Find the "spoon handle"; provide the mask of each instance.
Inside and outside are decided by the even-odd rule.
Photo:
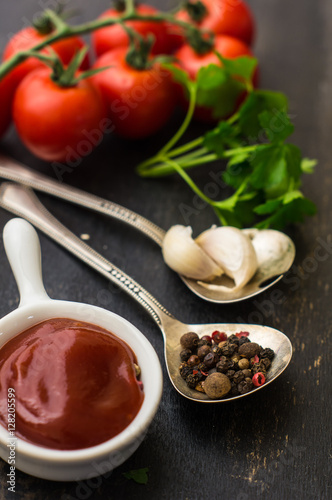
[[[65,200],[90,209],[124,222],[136,228],[161,246],[166,232],[150,221],[136,213],[122,206],[78,189],[47,177],[28,168],[5,156],[0,154],[0,177],[23,184],[27,186],[51,195]]]
[[[10,264],[20,293],[20,302],[19,307],[42,300],[50,300],[44,288],[42,277],[41,264],[41,251],[38,237],[35,231],[29,223],[22,219],[15,218],[10,220],[4,227],[3,238],[5,249]]]
[[[0,206],[20,217],[23,217],[59,244],[96,270],[126,292],[143,306],[147,310],[158,325],[163,333],[167,323],[176,321],[168,311],[148,292],[134,280],[90,247],[76,236],[57,220],[53,215],[49,213],[36,196],[31,189],[16,184],[8,183],[3,183],[0,189]]]

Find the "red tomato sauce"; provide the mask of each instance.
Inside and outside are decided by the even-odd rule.
[[[0,422],[4,427],[8,428],[8,413],[7,408],[8,388],[15,389],[15,436],[37,445],[60,450],[71,450],[89,447],[102,443],[117,435],[130,424],[137,414],[143,402],[144,394],[135,372],[136,357],[130,347],[115,335],[95,325],[68,319],[52,319],[38,324],[14,337],[0,349]]]

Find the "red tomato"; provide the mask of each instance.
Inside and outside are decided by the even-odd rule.
[[[242,0],[201,0],[207,10],[207,14],[200,23],[195,23],[199,28],[209,30],[216,34],[220,34],[232,36],[245,42],[246,44],[251,45],[253,41],[255,29],[253,17],[248,5]],[[184,43],[184,39],[181,33],[181,29],[176,26],[168,25],[169,35],[174,49],[178,48]],[[186,11],[182,10],[175,15],[177,19],[188,22],[193,22]]]
[[[192,80],[195,80],[198,73],[201,68],[210,64],[221,64],[216,54],[212,51],[202,55],[196,53],[188,44],[184,44],[174,55],[179,62],[179,66],[186,71]],[[231,59],[241,56],[253,56],[251,50],[245,43],[238,39],[227,36],[217,35],[215,39],[214,47],[223,57]],[[233,92],[234,89],[228,85],[224,93],[219,97],[225,101],[225,115],[218,118],[223,118],[235,111],[237,105],[243,97],[243,93]],[[211,110],[197,106],[195,113],[195,117],[203,121],[213,121]],[[254,75],[254,83],[256,83],[256,79]]]
[[[3,78],[0,82],[0,137],[2,137],[6,131],[11,122],[12,112],[12,105],[14,94],[13,76],[10,74]]]
[[[182,68],[186,70],[186,71],[192,79],[196,78],[197,74],[201,67],[211,64],[221,64],[215,53],[212,50],[205,54],[199,54],[187,44],[184,44],[175,54],[175,58],[179,61]],[[249,56],[253,56],[253,55],[249,47],[244,43],[238,39],[228,36],[220,36],[215,37],[214,49],[218,51],[223,57],[232,59],[237,57],[246,55]]]
[[[11,39],[5,48],[3,56],[3,60],[7,60],[18,52],[24,50],[29,50],[38,43],[44,40],[48,35],[41,34],[33,27],[27,27],[15,34]],[[75,53],[81,49],[85,45],[82,39],[75,36],[58,41],[51,45],[53,49],[59,56],[64,64],[67,65],[71,60]],[[46,66],[39,59],[30,57],[15,68],[12,72],[16,87],[26,75],[37,68]],[[80,68],[84,70],[89,68],[89,59],[87,55]],[[42,52],[47,53],[46,47]]]
[[[104,103],[99,93],[88,80],[82,80],[74,87],[59,87],[51,78],[51,70],[47,68],[41,68],[32,72],[21,82],[16,92],[13,105],[13,118],[19,135],[23,142],[31,152],[40,158],[47,161],[67,161],[71,158],[79,159],[89,154],[101,140],[103,133],[108,125]]]
[[[92,40],[96,54],[99,56],[108,51],[118,47],[128,47],[129,43],[129,38],[126,32],[118,23],[95,31],[92,34]],[[134,29],[140,34],[145,37],[149,34],[153,35],[155,39],[152,49],[152,53],[157,54],[168,53],[169,49],[169,38],[166,25],[162,22],[142,21],[136,20],[138,21],[129,21],[125,24]],[[152,15],[158,13],[158,10],[153,7],[147,5],[141,4],[136,9],[139,14],[144,15]],[[98,19],[103,19],[109,17],[114,17],[116,18],[124,14],[115,9],[107,9]]]
[[[100,56],[93,68],[111,67],[94,75],[91,80],[98,87],[105,98],[113,125],[115,133],[125,138],[141,138],[149,136],[164,126],[173,112],[175,101],[173,94],[173,84],[169,73],[161,68],[159,64],[154,64],[151,68],[143,70],[137,70],[128,65],[125,59],[127,49],[121,47]]]

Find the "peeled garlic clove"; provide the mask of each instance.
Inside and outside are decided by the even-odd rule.
[[[241,230],[233,227],[224,226],[210,229],[204,232],[194,241],[224,270],[225,274],[234,279],[235,287],[229,290],[239,289],[249,282],[256,272],[258,265],[255,250],[249,237],[244,234]],[[219,285],[212,285],[215,287],[219,287]]]
[[[163,241],[162,251],[164,259],[167,265],[175,271],[189,278],[204,280],[209,280],[221,275],[223,271],[195,242],[192,237],[192,228],[179,225],[175,225],[168,230]]]
[[[256,253],[258,263],[258,267],[266,272],[266,268],[271,268],[271,276],[273,274],[275,266],[277,274],[280,274],[287,271],[291,265],[294,259],[295,247],[291,239],[285,234],[277,230],[267,229],[258,230],[253,228],[241,231],[250,238]],[[283,266],[279,265],[282,261]]]

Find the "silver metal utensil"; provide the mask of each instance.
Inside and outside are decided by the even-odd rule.
[[[4,183],[0,189],[0,206],[20,217],[25,218],[51,238],[96,270],[126,292],[143,306],[150,314],[159,327],[163,335],[165,359],[168,372],[171,381],[176,390],[185,397],[194,401],[210,403],[215,402],[223,402],[238,399],[257,391],[277,378],[285,369],[289,363],[292,355],[292,346],[288,338],[281,332],[275,329],[259,325],[237,324],[185,324],[176,319],[148,292],[135,281],[87,245],[72,233],[50,214],[30,189],[12,183]],[[219,400],[211,400],[203,393],[190,389],[179,374],[180,354],[181,349],[180,338],[183,334],[189,331],[195,331],[198,335],[209,334],[216,330],[220,330],[226,332],[228,336],[244,330],[250,332],[250,339],[265,347],[269,347],[275,351],[275,356],[264,385],[246,394]]]
[[[93,210],[124,222],[136,228],[162,247],[165,231],[147,219],[124,207],[104,199],[51,179],[28,168],[7,157],[0,155],[0,177],[20,183],[51,195]],[[271,257],[267,252],[266,265],[259,267],[255,275],[245,287],[236,291],[211,290],[206,288],[194,279],[190,279],[180,275],[182,280],[192,292],[201,298],[211,302],[220,303],[229,303],[241,301],[261,293],[276,284],[293,263],[295,255],[295,247],[291,240],[288,246],[280,255]],[[225,286],[231,286],[231,280],[223,277]]]

